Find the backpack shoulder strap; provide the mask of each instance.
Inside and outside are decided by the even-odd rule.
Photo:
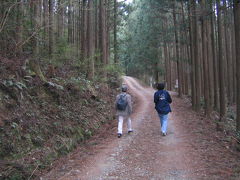
[[[127,94],[122,94],[119,96],[123,97],[126,97]]]

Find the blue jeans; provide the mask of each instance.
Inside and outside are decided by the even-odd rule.
[[[167,133],[168,118],[168,114],[158,114],[160,119],[161,129],[162,133]]]

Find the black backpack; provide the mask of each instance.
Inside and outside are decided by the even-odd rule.
[[[126,94],[122,94],[121,96],[120,94],[120,97],[117,102],[117,109],[123,111],[125,110],[128,104],[126,97]]]

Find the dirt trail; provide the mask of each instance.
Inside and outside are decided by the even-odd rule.
[[[172,106],[173,112],[170,114],[169,121],[168,135],[165,137],[161,136],[159,120],[154,108],[153,99],[154,90],[151,88],[141,86],[136,80],[130,77],[124,77],[125,82],[128,84],[130,91],[137,99],[137,104],[132,117],[134,132],[128,136],[126,127],[124,127],[124,132],[122,138],[117,138],[117,136],[97,146],[92,154],[90,150],[84,161],[76,154],[69,159],[62,167],[59,167],[40,179],[45,180],[55,179],[64,180],[100,180],[115,179],[128,180],[132,179],[155,180],[190,180],[205,179],[205,167],[198,154],[197,148],[191,144],[192,133],[195,132],[191,129],[187,129],[184,125],[185,120],[190,117],[190,112],[188,112],[188,107],[181,105],[182,100],[176,97],[176,94],[172,93],[173,101]]]

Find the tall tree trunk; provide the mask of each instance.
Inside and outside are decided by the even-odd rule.
[[[240,132],[240,50],[239,52],[240,46],[240,12],[240,0],[234,0],[234,16],[235,32],[236,50],[236,63],[237,75],[236,73],[237,79],[237,116],[236,123],[237,121],[236,129],[239,134]]]
[[[220,82],[219,80],[220,86],[220,121],[223,121],[224,117],[225,119],[226,111],[226,99],[225,82],[224,68],[225,64],[224,60],[225,58],[223,52],[223,37],[222,20],[222,14],[221,9],[220,0],[217,0],[217,9],[218,21],[218,33],[219,57],[219,76]]]
[[[64,27],[63,28],[64,22],[62,21],[64,21],[63,17],[64,19],[63,13],[64,15],[64,8],[62,2],[62,0],[58,0],[58,14],[57,16],[58,20],[57,18],[58,24],[57,28],[58,36],[59,37],[63,37]]]
[[[188,50],[188,46],[189,45],[185,44],[185,49],[184,47],[185,51],[184,50],[185,54],[185,58],[187,59],[186,63],[184,63],[185,65],[184,70],[185,68],[185,74],[184,72],[185,76],[184,79],[185,77],[185,90],[186,90],[185,94],[188,95],[189,95],[189,62],[190,56]],[[186,36],[188,37],[187,33]]]
[[[87,10],[86,12],[87,6],[86,8],[87,4],[87,1],[85,0],[83,0],[82,9],[82,14],[81,19],[82,17],[81,24],[81,59],[84,60],[86,56],[86,31],[87,28],[85,27],[87,26],[86,21],[86,19],[87,15],[86,17]]]
[[[213,44],[212,41],[211,36],[212,38],[211,19],[211,15],[209,15],[209,17],[207,19],[207,31],[206,29],[207,35],[207,42],[208,60],[209,67],[208,71],[209,75],[209,98],[210,96],[209,104],[210,112],[214,111],[213,110],[214,104],[214,93],[215,95],[214,88],[214,65],[213,48],[215,48],[211,45]],[[210,13],[212,13],[211,8],[212,3],[207,2],[208,15]]]
[[[169,64],[168,51],[166,42],[164,42],[164,48],[163,46],[164,50],[163,49],[164,53],[164,57],[165,69],[165,73],[166,79],[167,89],[170,90],[170,82],[169,78],[170,76],[169,71],[170,67],[169,69]]]
[[[100,0],[100,9],[99,14],[100,12],[99,21],[99,37],[100,43],[99,41],[100,45],[99,43],[100,46],[101,60],[103,64],[104,67],[107,63],[107,45],[106,28],[106,1],[104,0]],[[105,71],[104,72],[104,76],[106,76]]]
[[[237,99],[237,80],[236,76],[237,78],[236,74],[237,70],[236,65],[237,58],[236,60],[236,43],[235,39],[236,41],[235,34],[235,29],[233,26],[232,31],[232,33],[231,31],[233,37],[232,44],[232,51],[233,55],[232,53],[233,63],[233,103],[236,103]],[[233,20],[233,25],[234,23],[234,18]]]
[[[223,0],[223,9],[225,9],[223,13],[224,17],[223,20],[224,27],[223,25],[224,30],[223,35],[224,35],[223,39],[224,37],[225,60],[225,76],[226,90],[227,98],[228,102],[230,102],[231,96],[232,87],[231,72],[230,73],[231,67],[231,56],[229,51],[230,49],[231,34],[228,34],[229,25],[227,23],[228,16],[228,12],[227,7],[226,0]]]
[[[158,63],[155,63],[154,71],[156,72],[154,72],[155,78],[154,77],[155,82],[157,82],[158,84],[159,80],[159,74],[158,67]]]
[[[77,54],[79,59],[81,56],[81,19],[82,21],[81,17],[82,13],[81,15],[82,6],[82,2],[83,1],[79,0],[78,5],[78,14],[77,25],[76,29],[77,27]]]
[[[75,24],[76,26],[75,21],[76,23],[75,14],[76,9],[75,5],[75,1],[73,2],[72,3],[72,14],[71,18],[72,22],[72,33],[71,40],[73,45],[75,45],[75,41],[76,39],[75,40],[76,34],[76,30],[75,26],[76,28]]]
[[[105,64],[109,64],[110,50],[110,1],[112,0],[105,0],[106,5],[105,10],[106,16],[105,14],[106,18],[105,19],[106,29],[105,34],[106,32],[106,61],[107,63]]]
[[[21,45],[20,45],[23,40],[23,4],[22,0],[18,0],[18,7],[17,22],[16,37],[16,44],[17,42],[16,51],[17,55],[21,55],[23,53],[23,49]]]
[[[72,10],[73,6],[72,5],[72,0],[68,0],[68,43],[72,43],[71,44],[73,43],[72,38],[73,33],[72,24],[72,12],[73,14]]]
[[[36,57],[39,55],[39,51],[38,38],[38,30],[39,26],[38,22],[39,16],[39,6],[38,2],[40,1],[36,1],[32,0],[31,2],[32,14],[32,19],[33,29],[32,34],[34,34],[32,40],[33,55]]]
[[[54,14],[53,9],[54,3],[53,5],[53,0],[49,0],[49,56],[50,60],[52,58],[53,50],[54,47],[53,46],[54,35],[53,30],[53,24],[54,26],[53,21],[53,12]]]
[[[169,46],[169,44],[167,44],[168,54],[168,65],[169,71],[168,69],[169,73],[169,90],[170,90],[174,89],[172,87],[172,64],[170,58],[171,60],[171,50]]]
[[[177,27],[176,12],[176,7],[175,2],[176,4],[175,0],[174,0],[173,5],[173,18],[175,29],[174,27],[175,41],[176,50],[177,66],[178,82],[178,93],[179,97],[182,97],[182,84],[180,70],[180,61],[179,56],[180,58],[179,53],[179,44],[178,33],[176,27]]]
[[[44,41],[44,46],[47,50],[48,48],[48,55],[49,53],[49,52],[48,43],[49,45],[48,40],[48,34],[49,30],[48,32],[49,24],[49,20],[48,22],[49,18],[48,19],[49,15],[49,11],[48,4],[48,0],[43,0],[43,23],[44,33],[43,37]]]
[[[228,102],[231,106],[233,103],[233,97],[234,87],[233,82],[234,82],[233,65],[233,60],[232,41],[234,40],[232,34],[231,35],[232,29],[231,31],[232,26],[229,26],[227,23],[225,32],[226,44],[226,55],[228,58],[227,64],[228,80],[227,79],[228,85]],[[229,37],[229,38],[226,37],[230,36]]]
[[[196,111],[200,111],[200,107],[201,89],[201,71],[200,66],[199,47],[198,42],[199,38],[198,27],[198,16],[196,10],[197,12],[196,6],[196,2],[195,0],[191,0],[193,7],[193,23],[194,21],[193,28],[193,32],[194,50],[194,54],[195,60],[194,58],[195,66],[195,77],[196,99],[196,104],[195,109]]]
[[[193,5],[193,1],[191,1],[190,3],[189,1],[188,7],[189,23],[190,30],[189,34],[190,36],[190,40],[191,62],[191,90],[192,104],[192,108],[195,109],[196,109],[196,91],[195,78],[196,80],[195,76],[196,72],[195,74],[195,55],[194,51],[195,53],[194,41],[193,37],[194,37],[193,31],[194,27],[193,29],[194,24],[193,19],[193,14],[192,9]]]
[[[88,0],[88,57],[89,61],[88,74],[89,79],[93,79],[94,77],[94,53],[95,49],[94,40],[94,15],[93,0]]]
[[[114,63],[117,63],[118,62],[117,57],[117,0],[113,0],[114,2],[114,31],[113,29],[114,33],[113,31],[114,37],[114,44],[113,42],[114,48]]]
[[[208,60],[209,62],[208,52],[207,45],[208,47],[207,32],[207,21],[205,17],[206,15],[206,1],[204,0],[201,1],[202,11],[202,38],[203,42],[202,43],[203,59],[204,83],[204,95],[205,109],[205,113],[208,117],[210,113],[210,104],[209,99],[210,101],[209,94],[209,75],[208,66],[209,68]]]
[[[188,66],[189,56],[188,49],[188,45],[187,40],[189,43],[189,39],[188,30],[185,25],[184,28],[181,34],[182,34],[182,40],[183,52],[183,56],[182,58],[187,60],[184,63],[183,61],[182,72],[183,80],[184,94],[188,95],[188,90],[189,92],[188,85]],[[181,0],[181,4],[182,20],[182,24],[186,25],[185,16],[184,5],[182,1]]]
[[[5,43],[6,45],[5,41],[7,40],[5,40],[3,31],[1,31],[0,34],[0,52],[2,56],[5,56],[6,55],[6,51],[5,50],[6,48]],[[0,28],[2,24],[2,20],[4,19],[5,15],[5,8],[6,10],[4,3],[0,6]]]
[[[99,17],[98,19],[99,11],[99,2],[98,0],[95,4],[95,47],[96,53],[99,53]],[[99,62],[98,63],[100,62],[99,57],[100,56],[95,56],[95,62]]]
[[[218,60],[216,50],[217,45],[215,43],[217,38],[214,37],[216,37],[215,33],[216,35],[215,26],[213,25],[217,24],[215,22],[216,17],[215,19],[215,10],[214,13],[211,14],[211,40],[213,56],[213,63],[214,77],[213,75],[214,79],[214,106],[215,110],[219,110],[220,106],[219,97],[219,81],[218,64]],[[211,5],[216,5],[214,4],[213,4]]]

